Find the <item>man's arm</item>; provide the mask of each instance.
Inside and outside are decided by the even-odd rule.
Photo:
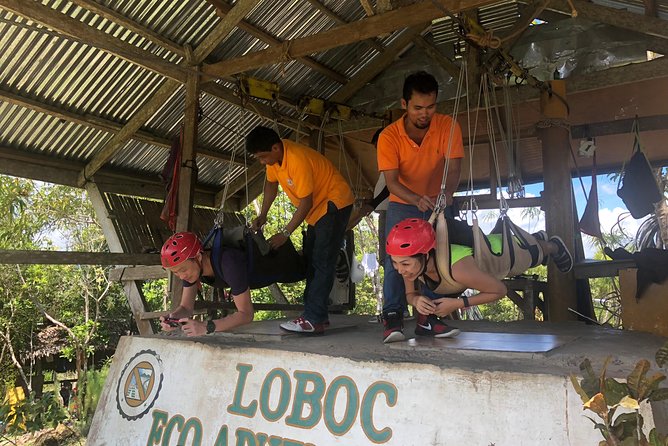
[[[278,182],[265,181],[263,192],[263,201],[260,213],[256,219],[254,219],[251,225],[251,228],[256,231],[260,229],[266,222],[268,212],[276,197],[278,192]]]
[[[305,197],[300,199],[300,202],[296,210],[291,219],[285,227],[284,229],[290,234],[296,230],[303,221],[311,210],[313,203],[312,194],[310,194]],[[285,243],[289,239],[284,233],[279,233],[272,236],[268,241],[269,244],[272,249],[276,249]]]
[[[383,171],[388,188],[391,193],[408,203],[416,206],[419,210],[423,212],[434,208],[433,200],[427,196],[421,196],[409,189],[399,182],[399,172],[397,168],[393,170],[387,170]]]
[[[198,288],[196,284],[189,287],[183,287],[181,302],[179,306],[175,310],[170,313],[170,317],[179,319],[184,318],[188,318],[194,314],[194,305]],[[175,327],[173,327],[164,322],[165,317],[161,317],[161,327],[163,331],[171,331],[175,329]]]

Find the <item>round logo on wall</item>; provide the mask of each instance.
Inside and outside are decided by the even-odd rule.
[[[163,366],[160,357],[153,350],[142,350],[129,360],[124,367],[117,384],[117,391],[116,395],[117,407],[121,415],[128,420],[134,420],[139,419],[148,412],[153,405],[159,394],[163,379]]]

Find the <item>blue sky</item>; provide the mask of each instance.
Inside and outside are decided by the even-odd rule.
[[[599,175],[597,179],[599,199],[599,217],[601,225],[601,229],[604,234],[610,232],[613,226],[617,224],[618,219],[621,214],[625,214],[626,218],[621,221],[621,226],[630,237],[634,236],[643,220],[636,220],[628,214],[626,207],[620,198],[616,195],[617,185],[616,181],[612,181],[607,175]],[[508,214],[515,223],[532,232],[545,228],[544,214],[542,212],[539,220],[525,221],[522,216],[522,209],[511,209]],[[573,185],[578,213],[578,219],[582,216],[586,204],[582,187],[578,178],[574,178]],[[582,235],[586,258],[593,258],[597,249],[592,242],[592,237]],[[544,187],[541,183],[525,186],[526,197],[534,197],[539,196]],[[478,216],[481,226],[485,232],[490,231],[494,221],[489,221],[485,218],[485,214],[482,210]],[[585,191],[589,196],[591,185],[591,176],[582,178]]]

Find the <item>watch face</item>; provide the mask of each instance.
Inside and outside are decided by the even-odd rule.
[[[207,334],[210,334],[215,332],[215,324],[213,320],[209,320],[207,323]]]

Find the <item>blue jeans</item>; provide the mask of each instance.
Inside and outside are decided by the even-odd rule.
[[[328,300],[333,284],[338,256],[342,245],[346,227],[352,210],[352,206],[348,206],[339,210],[333,203],[329,201],[327,213],[318,220],[315,225],[308,225],[303,244],[304,255],[307,263],[306,282],[304,293],[304,318],[314,324],[321,323],[328,319]]]
[[[403,278],[393,267],[391,257],[386,255],[384,263],[384,273],[383,294],[384,300],[383,309],[383,313],[396,312],[402,314],[407,307],[405,296],[405,288]],[[388,206],[385,231],[385,240],[393,227],[401,221],[407,218],[419,218],[428,220],[432,213],[431,209],[425,212],[420,211],[416,206],[394,202],[390,202]],[[452,207],[448,206],[444,212],[446,217],[452,217]]]

